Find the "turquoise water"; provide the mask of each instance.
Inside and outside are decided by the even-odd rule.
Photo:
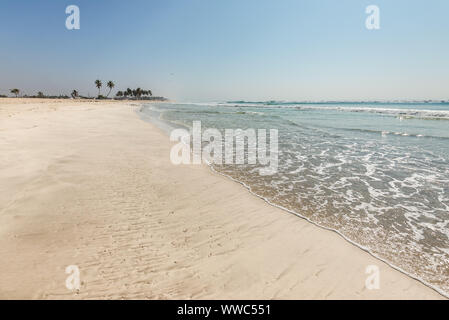
[[[277,174],[260,177],[256,165],[227,165],[213,164],[214,169],[247,185],[251,191],[272,203],[303,216],[321,226],[338,231],[346,238],[404,271],[445,292],[449,292],[449,103],[306,103],[252,102],[238,101],[234,102],[194,104],[167,103],[146,106],[141,112],[171,127],[191,127],[193,121],[201,121],[203,129],[210,127],[220,129],[279,129],[279,166]]]

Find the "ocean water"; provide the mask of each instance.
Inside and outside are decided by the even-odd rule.
[[[279,133],[279,161],[278,172],[269,176],[259,176],[258,165],[229,165],[211,164],[215,170],[245,184],[252,192],[272,203],[307,219],[320,226],[337,231],[345,238],[395,267],[419,279],[447,295],[449,291],[449,103],[297,103],[236,101],[219,103],[166,103],[147,105],[141,110],[142,114],[168,129],[176,127],[190,128],[193,121],[202,121],[202,128],[233,129],[277,129]]]

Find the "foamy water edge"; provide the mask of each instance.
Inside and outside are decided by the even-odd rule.
[[[376,259],[386,264],[392,268],[432,289],[449,300],[449,293],[417,276],[406,271],[385,259],[379,256],[366,247],[350,239],[343,234],[339,230],[322,225],[299,213],[272,202],[269,199],[254,192],[251,187],[242,181],[236,179],[229,175],[219,171],[214,168],[212,163],[206,162],[207,165],[212,172],[225,177],[243,186],[251,194],[263,200],[268,204],[303,219],[312,224],[322,229],[336,233],[348,242],[366,252]],[[152,117],[143,113],[144,105],[140,105],[142,106],[135,111],[139,113],[142,120],[151,119]],[[168,137],[170,133],[162,128],[158,128]],[[152,125],[158,126],[154,121]],[[183,141],[181,142],[190,147],[190,146]],[[164,122],[160,118],[159,121]]]

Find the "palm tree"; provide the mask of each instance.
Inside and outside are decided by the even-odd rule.
[[[101,80],[95,80],[95,85],[98,89],[98,96],[100,96],[100,90],[102,86],[102,84]]]
[[[121,97],[125,94],[121,91],[118,91],[116,94],[117,97]]]
[[[128,96],[132,96],[133,92],[134,91],[129,88],[128,87],[126,91],[127,95]]]
[[[107,86],[109,89],[109,93],[108,91],[107,97],[108,97],[111,91],[114,87],[115,85],[112,81],[108,81]]]
[[[142,93],[142,89],[141,88],[137,88],[136,91],[136,97],[139,98],[141,97]]]
[[[37,94],[38,98],[44,98],[44,96],[43,92],[39,91]]]
[[[71,94],[72,98],[74,98],[74,99],[78,97],[79,94],[77,90],[73,90]]]
[[[20,92],[20,90],[16,88],[15,89],[11,89],[10,91],[13,95],[14,93],[16,97],[17,98]]]

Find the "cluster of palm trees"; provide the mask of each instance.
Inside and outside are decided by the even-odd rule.
[[[100,98],[102,97],[101,93],[102,81],[97,79],[96,81],[95,79],[95,86],[97,87],[98,91],[98,97]],[[109,87],[109,91],[106,97],[108,97],[112,90],[115,86],[115,85],[113,81],[108,81],[107,84],[108,89]]]
[[[125,91],[119,91],[116,93],[116,97],[121,98],[135,97],[135,98],[139,99],[146,96],[152,96],[152,90],[145,90],[140,88],[134,89],[127,88]],[[101,95],[101,89],[103,85],[101,80],[97,79],[94,83],[98,91],[98,98],[104,98],[108,98],[111,92],[115,85],[113,81],[108,81],[106,85],[109,90],[106,97]],[[78,90],[72,90],[71,97],[75,99],[80,97]],[[20,89],[14,88],[9,91],[17,97],[18,97],[20,93]],[[42,98],[46,97],[40,90],[36,97]]]
[[[127,90],[123,91],[118,91],[116,95],[118,97],[126,97],[124,98],[135,96],[133,97],[140,98],[143,96],[152,96],[152,91],[150,90],[144,90],[140,88],[134,89],[127,88]]]
[[[118,91],[115,96],[120,98],[123,97],[125,98],[130,97],[140,98],[144,96],[152,96],[152,91],[150,90],[145,90],[140,88],[134,89],[127,88],[125,91]],[[95,85],[98,90],[98,97],[100,98],[104,97],[101,94],[101,89],[103,85],[101,80],[97,79],[96,81],[95,79]],[[106,86],[109,88],[109,92],[107,93],[106,98],[109,97],[110,94],[115,85],[113,81],[108,81]]]

